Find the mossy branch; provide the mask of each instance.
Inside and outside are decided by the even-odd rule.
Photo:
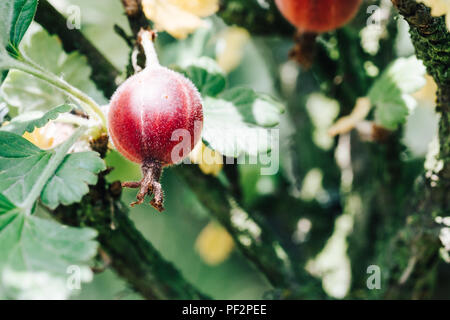
[[[177,166],[172,169],[186,181],[201,203],[208,209],[212,216],[220,222],[232,236],[243,255],[249,259],[268,279],[275,288],[281,289],[280,298],[286,298],[291,299],[295,298],[310,299],[326,297],[322,289],[319,281],[311,277],[303,270],[296,270],[291,263],[290,258],[281,245],[279,241],[267,224],[264,219],[248,212],[240,206],[225,187],[213,176],[204,175],[197,166]]]
[[[440,157],[444,162],[445,167],[440,176],[450,180],[450,71],[450,33],[445,23],[445,17],[432,17],[430,13],[430,8],[413,0],[392,0],[393,4],[397,7],[399,12],[408,22],[410,26],[410,33],[418,58],[422,59],[426,67],[428,72],[434,79],[438,85],[437,100],[437,111],[441,113],[439,141],[440,139]]]
[[[245,28],[254,35],[278,35],[293,36],[295,31],[293,27],[283,18],[276,6],[274,1],[242,0],[222,0],[218,13],[225,22],[230,25],[237,25]]]
[[[151,299],[209,299],[209,297],[203,294],[184,279],[180,272],[170,263],[166,261],[154,247],[142,236],[128,216],[127,206],[120,201],[121,187],[119,182],[110,184],[105,181],[104,176],[100,174],[98,184],[90,188],[90,192],[83,198],[81,202],[70,206],[60,206],[52,214],[61,222],[74,226],[88,226],[97,230],[99,243],[111,260],[111,266],[119,276],[123,277],[133,289],[140,293],[144,298]]]
[[[411,213],[408,218],[406,226],[400,230],[396,239],[389,248],[388,255],[395,258],[387,265],[390,269],[389,288],[387,298],[418,298],[429,297],[432,291],[430,287],[434,281],[429,276],[439,260],[439,254],[440,242],[438,236],[438,227],[434,222],[434,218],[439,215],[448,215],[450,211],[450,199],[448,191],[450,187],[450,72],[450,34],[445,25],[444,17],[431,17],[430,8],[413,0],[392,0],[394,5],[409,24],[411,37],[418,57],[423,60],[428,72],[434,79],[438,86],[436,111],[440,113],[439,130],[439,137],[440,151],[437,159],[443,162],[443,168],[434,174],[440,179],[434,181],[424,178],[416,191],[418,196],[409,209]]]

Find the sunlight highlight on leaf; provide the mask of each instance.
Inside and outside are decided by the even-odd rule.
[[[148,19],[152,20],[155,24],[155,28],[159,31],[165,31],[174,37],[179,39],[187,37],[187,35],[199,28],[207,26],[206,22],[200,18],[209,16],[215,13],[218,9],[219,5],[217,0],[143,0],[142,4],[144,13]]]
[[[75,129],[76,128],[71,125],[65,123],[49,122],[45,126],[41,128],[36,128],[32,133],[26,132],[23,135],[23,137],[43,150],[52,148],[64,142],[74,133]],[[82,140],[76,143],[77,146],[82,144]]]
[[[45,132],[45,128],[36,128],[32,133],[26,132],[23,135],[23,137],[38,147],[42,149],[48,149],[52,148],[54,142],[54,138],[46,136]]]

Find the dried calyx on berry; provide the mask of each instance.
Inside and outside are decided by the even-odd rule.
[[[192,82],[182,75],[160,65],[153,44],[156,35],[153,31],[141,30],[138,37],[138,41],[143,48],[146,56],[146,67],[140,72],[127,79],[117,90],[112,97],[108,114],[109,131],[113,144],[120,153],[131,161],[141,164],[143,179],[138,182],[124,182],[122,187],[139,188],[136,201],[132,205],[143,203],[145,195],[154,196],[150,203],[159,211],[163,211],[163,191],[159,181],[164,167],[180,161],[188,155],[200,138],[203,124],[203,114],[201,97],[197,89]]]

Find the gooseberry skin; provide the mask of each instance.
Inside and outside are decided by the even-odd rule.
[[[201,136],[203,119],[202,102],[198,91],[191,81],[180,74],[159,65],[154,67],[147,67],[141,72],[127,79],[117,90],[112,97],[108,114],[109,126],[109,132],[114,145],[119,152],[131,161],[142,164],[146,161],[159,161],[163,166],[171,164],[187,156],[188,152],[184,154],[179,154],[180,158],[172,159],[172,150],[181,140],[171,141],[173,132],[178,129],[183,129],[188,131],[191,137],[190,146],[191,151]]]
[[[346,24],[354,17],[358,10],[362,0],[276,0],[276,4],[283,16],[301,32],[309,32],[322,33],[334,30]]]

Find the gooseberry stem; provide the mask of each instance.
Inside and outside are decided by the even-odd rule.
[[[144,51],[146,58],[146,67],[154,66],[158,66],[159,64],[159,60],[157,56],[153,41],[154,41],[156,35],[157,34],[153,31],[146,30],[142,28],[138,35],[138,40]]]

